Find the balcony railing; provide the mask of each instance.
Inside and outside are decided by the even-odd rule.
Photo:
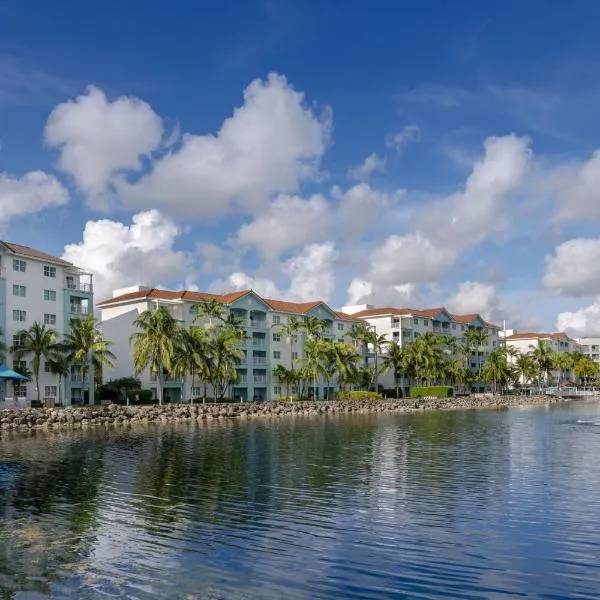
[[[79,304],[73,303],[74,304],[70,304],[70,313],[75,314],[87,315],[89,311],[87,306],[84,306]]]
[[[258,365],[265,365],[266,363],[266,357],[253,357],[253,364]]]
[[[89,293],[93,292],[93,285],[88,283],[81,283],[77,281],[73,280],[67,279],[65,283],[66,289],[71,290],[84,292]]]
[[[238,385],[247,384],[247,376],[245,375],[241,375],[243,376],[239,376],[239,381]]]
[[[267,320],[265,319],[248,319],[246,323],[247,328],[248,327],[257,328],[267,328]]]
[[[180,376],[170,375],[165,374],[163,377],[163,383],[171,383],[169,382],[182,383],[184,379]],[[150,377],[150,381],[153,382],[157,382],[158,378],[156,374],[151,374]]]
[[[73,382],[82,383],[83,381],[83,374],[81,373],[71,373],[70,377],[70,381]]]
[[[255,376],[257,375],[253,376],[254,382],[254,384],[266,384],[266,376]]]
[[[261,338],[253,338],[252,341],[252,346],[255,347],[266,347],[266,340]]]

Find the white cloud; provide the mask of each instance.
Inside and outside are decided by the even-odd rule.
[[[296,196],[281,195],[271,203],[267,212],[255,218],[251,223],[243,225],[238,232],[238,240],[241,245],[256,247],[265,260],[277,260],[284,251],[291,249],[322,238],[328,233],[330,215],[327,201],[322,195],[315,195],[306,200]]]
[[[490,284],[471,281],[467,281],[460,284],[457,293],[449,299],[446,306],[450,311],[460,314],[478,313],[487,319],[491,319],[494,314],[499,312],[500,306],[500,300],[497,293],[496,287]]]
[[[324,242],[326,243],[308,245],[297,255],[286,261],[283,265],[283,271],[290,276],[290,285],[287,294],[290,298],[302,301],[318,299],[326,302],[331,300],[335,291],[335,285],[334,264],[338,256],[333,242]]]
[[[231,274],[225,279],[215,280],[209,287],[209,291],[213,293],[224,293],[251,289],[262,297],[279,299],[282,293],[273,281],[267,278],[259,277],[253,277],[243,272],[239,271]]]
[[[201,242],[197,244],[197,251],[201,258],[201,270],[205,273],[210,273],[220,275],[238,270],[240,265],[241,254],[234,249],[225,248],[210,242]]]
[[[365,279],[380,285],[396,285],[438,280],[448,268],[455,263],[463,251],[482,242],[495,232],[502,231],[507,225],[507,201],[521,184],[528,169],[532,158],[528,139],[509,135],[500,138],[492,137],[484,141],[484,157],[475,164],[463,190],[449,197],[428,205],[416,216],[416,232],[400,236],[392,235],[374,249],[371,258],[371,268]]]
[[[87,194],[89,203],[95,207],[102,206],[106,199],[105,195],[114,176],[124,170],[139,170],[141,166],[141,157],[149,154],[159,146],[163,133],[162,121],[147,103],[137,98],[123,96],[112,102],[108,101],[104,93],[98,88],[90,86],[83,95],[56,106],[50,115],[45,128],[45,140],[49,146],[58,148],[60,152],[59,165],[62,170],[72,175],[78,187]]]
[[[168,154],[154,164],[153,171],[134,184],[122,182],[118,187],[124,203],[130,206],[162,206],[171,213],[200,218],[209,215],[222,215],[236,209],[252,213],[260,212],[267,206],[271,196],[276,193],[294,193],[301,181],[317,177],[319,164],[329,139],[332,115],[328,109],[319,117],[306,105],[304,95],[294,90],[285,77],[271,73],[266,80],[254,80],[244,92],[244,103],[224,122],[216,135],[184,135],[181,148]]]
[[[550,179],[550,187],[557,191],[557,211],[555,217],[557,221],[567,221],[591,218],[600,218],[600,151],[596,150],[590,159],[581,165],[557,170]]]
[[[373,153],[368,156],[365,159],[361,164],[351,168],[348,172],[348,178],[364,181],[368,179],[376,172],[384,172],[387,163],[387,159],[378,155],[377,153]]]
[[[67,191],[54,176],[38,171],[30,172],[19,178],[10,175],[6,173],[0,173],[0,223],[7,223],[11,218],[23,215],[32,214],[48,208],[66,205],[70,199]]]
[[[336,230],[340,231],[344,238],[356,239],[360,237],[371,224],[378,221],[384,213],[393,203],[387,194],[373,190],[367,183],[360,183],[343,192],[339,187],[332,188],[332,196],[339,201],[336,218]],[[400,198],[402,192],[398,192],[394,199]]]
[[[135,214],[130,225],[107,219],[86,222],[81,242],[65,245],[63,258],[94,274],[95,296],[98,301],[111,296],[113,289],[129,285],[142,284],[157,286],[165,282],[189,279],[190,271],[186,254],[172,248],[180,233],[180,229],[171,221],[156,209]]]
[[[577,337],[590,336],[600,336],[600,296],[590,305],[573,312],[563,312],[558,314],[557,321],[557,330],[564,331],[570,335]]]
[[[347,289],[347,298],[346,305],[369,304],[380,306],[390,305],[396,307],[409,307],[418,306],[420,302],[417,291],[417,286],[413,284],[391,285],[380,285],[358,278],[353,278],[350,283]]]
[[[410,142],[419,140],[420,131],[417,125],[407,125],[399,132],[389,136],[386,142],[389,147],[394,147],[399,157],[401,157],[407,144]]]
[[[600,239],[576,238],[563,243],[556,247],[553,255],[546,257],[546,266],[543,283],[546,288],[563,295],[579,297],[596,295],[600,294]]]

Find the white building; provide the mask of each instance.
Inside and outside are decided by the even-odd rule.
[[[60,338],[67,331],[70,318],[85,315],[93,309],[93,298],[92,275],[61,259],[26,246],[0,241],[0,326],[4,334],[4,340],[8,348],[19,343],[18,331],[30,328],[34,322],[44,323],[56,331]],[[40,372],[40,394],[50,403],[58,400],[58,377],[49,372],[49,366],[42,361]],[[63,391],[65,404],[72,401],[81,402],[84,397],[83,384],[79,368],[74,366]],[[1,395],[32,400],[36,398],[34,381],[14,386],[9,382]],[[9,367],[18,366],[9,352],[5,361]],[[31,363],[30,357],[24,357],[24,361]]]
[[[112,298],[99,303],[101,325],[105,337],[113,342],[112,351],[116,356],[115,369],[104,369],[103,376],[105,381],[118,378],[135,376],[130,340],[131,335],[136,330],[133,323],[140,313],[161,306],[167,307],[170,313],[186,327],[192,323],[196,315],[193,309],[195,303],[211,299],[219,301],[246,326],[247,340],[244,350],[245,357],[239,364],[240,383],[234,386],[229,395],[240,400],[269,400],[284,396],[286,391],[273,376],[273,369],[278,363],[288,367],[303,357],[303,335],[292,347],[277,331],[279,325],[284,325],[289,317],[315,316],[325,321],[325,338],[348,341],[346,335],[359,319],[333,310],[322,301],[299,303],[263,298],[251,290],[234,292],[222,295],[188,291],[170,291],[140,286],[114,290]],[[197,381],[193,390],[191,378],[184,379],[167,375],[164,384],[164,397],[174,401],[205,396],[204,383]],[[138,375],[143,388],[151,390],[156,398],[157,392],[157,378],[148,371]],[[319,380],[317,384],[317,398],[324,398],[326,393],[324,380]],[[290,394],[297,394],[298,390],[291,389]]]
[[[341,309],[345,314],[350,314],[363,320],[380,335],[384,335],[389,340],[398,343],[401,347],[410,343],[426,332],[452,335],[459,339],[463,339],[468,330],[474,328],[483,329],[488,336],[486,346],[479,351],[472,352],[470,367],[474,372],[482,364],[491,351],[501,343],[500,333],[502,328],[486,321],[479,314],[453,314],[443,307],[426,309],[398,308],[389,307],[377,308],[366,304],[353,306],[346,306]],[[392,388],[396,385],[392,374],[383,374],[380,380],[382,386]]]
[[[511,346],[517,350],[520,354],[526,354],[539,347],[540,341],[547,343],[556,353],[572,353],[581,351],[581,346],[578,341],[570,337],[563,332],[546,333],[530,332],[521,332],[514,330],[508,330],[504,333],[507,346]],[[562,376],[563,379],[572,381],[575,377],[571,370],[561,373],[557,369],[551,372],[553,378],[557,379]]]
[[[581,352],[587,356],[595,362],[600,363],[600,337],[582,337],[577,340],[581,347]]]

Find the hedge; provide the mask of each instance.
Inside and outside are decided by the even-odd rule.
[[[453,396],[454,391],[452,386],[429,386],[427,387],[414,387],[410,389],[410,398],[445,398]]]
[[[379,393],[371,391],[352,391],[350,392],[342,392],[338,393],[337,400],[365,401],[375,401],[382,400],[382,395]]]

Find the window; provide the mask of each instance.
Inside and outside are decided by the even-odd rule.
[[[273,338],[273,342],[280,342],[281,340],[281,335],[277,333],[273,333],[272,340]]]
[[[414,325],[418,325],[419,323],[418,319],[416,318],[414,318],[413,321]]]
[[[56,291],[52,290],[44,290],[44,300],[47,301],[56,301]]]
[[[453,323],[451,326],[452,328],[452,330],[456,330],[456,324]]]
[[[192,393],[192,397],[194,398],[198,398],[202,396],[202,389],[199,387],[193,387],[191,391]]]
[[[471,368],[474,369],[477,367],[477,364],[473,362],[471,364]]]
[[[419,337],[420,335],[420,333],[418,332],[414,332],[414,337],[415,339]]]
[[[423,320],[423,324],[426,328],[427,326],[428,328],[429,324],[428,320]]]
[[[44,313],[44,323],[48,325],[55,325],[56,323],[56,315],[54,314],[50,314],[46,313],[45,315]]]
[[[14,285],[13,283],[13,296],[22,297],[26,297],[26,287],[21,285]]]
[[[17,370],[18,371],[22,371],[26,369],[27,365],[25,360],[14,360],[13,363],[13,369]]]
[[[392,317],[391,322],[391,326],[394,327],[399,327],[400,325],[400,319],[396,317]]]
[[[280,359],[281,357],[281,352],[279,351],[274,351],[273,354],[273,358],[276,359]]]
[[[295,394],[299,391],[298,390],[297,386],[293,385],[295,386],[291,386],[290,391],[291,394]]]
[[[22,398],[26,398],[27,396],[27,388],[26,384],[16,384],[15,382],[14,387],[14,392],[16,397]]]
[[[337,326],[338,331],[344,331],[344,324],[342,323],[338,323]]]
[[[292,359],[294,359],[294,360],[298,359],[298,352],[292,352]]]
[[[44,265],[44,276],[52,278],[56,278],[56,267],[47,265]]]
[[[275,315],[272,317],[272,321],[273,325],[278,325],[281,323],[281,319],[280,315]]]
[[[281,394],[281,386],[274,386],[273,391],[275,396],[280,396]]]
[[[461,328],[462,331],[465,331],[466,330],[466,326],[464,325],[462,325]]]
[[[51,373],[51,363],[50,363],[46,361],[44,364],[44,372],[47,373]]]
[[[399,332],[395,331],[394,333],[393,331],[393,339],[394,341],[398,341],[400,336],[399,337]]]
[[[13,346],[16,347],[22,347],[24,344],[23,336],[16,334],[18,335],[13,335],[12,342],[13,340]]]
[[[56,397],[57,393],[57,386],[51,385],[46,385],[44,391],[44,396],[49,397]]]
[[[13,321],[25,322],[26,320],[26,311],[16,309],[14,310],[13,311]]]
[[[13,259],[13,270],[16,271],[22,272],[26,272],[26,261],[17,259]]]

